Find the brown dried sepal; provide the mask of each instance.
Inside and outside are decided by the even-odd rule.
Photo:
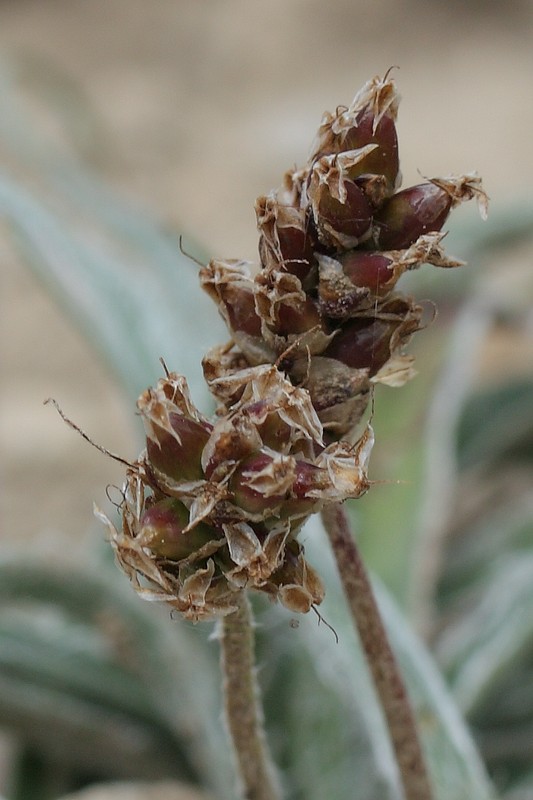
[[[463,175],[429,179],[430,183],[444,190],[451,198],[451,207],[453,208],[462,203],[472,199],[476,199],[481,217],[486,220],[488,213],[489,198],[482,185],[482,178],[475,172]]]
[[[227,379],[250,366],[245,354],[231,341],[223,345],[211,348],[202,360],[203,374],[210,391],[217,400],[225,407],[237,402],[241,395],[244,387],[241,381],[233,382]],[[221,414],[225,408],[220,408]]]
[[[290,348],[292,358],[296,358],[301,353],[321,353],[331,341],[332,337],[325,329],[324,321],[314,300],[304,292],[300,281],[295,275],[273,270],[260,273],[256,279],[256,299],[257,309],[262,321],[262,334],[267,347],[280,356]],[[243,349],[242,342],[238,341],[239,346]]]
[[[259,251],[262,267],[267,270],[282,270],[297,276],[308,291],[316,279],[316,263],[314,252],[317,246],[317,242],[309,215],[305,209],[279,204],[275,192],[267,196],[262,196],[257,199],[255,207],[259,234]]]
[[[224,532],[228,544],[229,552],[233,566],[225,573],[231,582],[243,587],[248,586],[261,590],[276,570],[282,565],[286,557],[285,546],[290,534],[290,525],[285,521],[279,521],[266,533],[257,531],[249,524],[245,522],[224,526]]]
[[[461,260],[448,256],[441,244],[447,234],[440,232],[432,232],[420,236],[408,249],[397,251],[390,251],[388,255],[397,259],[397,263],[403,268],[411,270],[416,269],[425,264],[443,268],[452,268],[465,266],[465,262]]]
[[[217,579],[215,564],[212,556],[225,546],[225,539],[215,538],[186,558],[176,561],[158,556],[151,550],[142,534],[141,520],[145,507],[145,488],[141,469],[133,468],[129,473],[123,496],[122,511],[122,527],[119,531],[102,512],[95,508],[96,515],[107,527],[117,562],[131,582],[134,588],[144,600],[164,602],[180,612],[185,618],[194,622],[231,614],[238,606],[237,588],[228,582]]]
[[[267,345],[262,334],[262,322],[256,308],[256,288],[253,276],[255,269],[254,265],[246,261],[214,259],[205,267],[200,270],[201,285],[215,302],[233,338],[252,365],[275,360],[276,355]]]
[[[303,548],[294,540],[286,549],[286,557],[284,563],[271,577],[269,583],[265,586],[265,590],[277,595],[285,607],[296,613],[306,613],[315,606],[320,605],[324,597],[325,592],[323,584],[318,574],[305,559]]]
[[[371,236],[372,208],[363,190],[349,178],[350,171],[375,149],[376,145],[370,145],[357,150],[353,150],[335,155],[325,156],[318,160],[313,166],[307,191],[319,239],[325,246],[340,249],[353,248]]]
[[[309,166],[301,168],[294,168],[287,171],[283,177],[282,185],[275,194],[276,199],[280,206],[291,206],[295,208],[304,208],[307,204],[305,200],[305,189],[309,176]]]

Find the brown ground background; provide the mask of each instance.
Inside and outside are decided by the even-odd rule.
[[[80,155],[127,199],[204,244],[212,255],[254,257],[256,246],[253,199],[277,184],[286,167],[303,161],[323,110],[348,102],[365,79],[398,64],[397,79],[403,99],[398,123],[405,185],[419,180],[418,170],[426,175],[479,170],[496,207],[518,194],[530,195],[533,182],[533,2],[434,0],[265,0],[0,0],[0,54],[41,76],[60,75],[82,94],[94,113],[101,138],[88,140]],[[67,430],[42,400],[51,395],[98,441],[131,457],[133,413],[125,411],[121,396],[87,344],[70,327],[16,257],[6,237],[1,238],[0,400],[1,498],[0,517],[4,542],[39,548],[44,557],[58,549],[74,555],[90,524],[92,499],[102,497],[104,484],[120,480],[120,471]],[[54,126],[45,91],[33,95],[41,108],[44,129],[72,155],[73,145]],[[503,352],[505,362],[513,358],[514,345]]]

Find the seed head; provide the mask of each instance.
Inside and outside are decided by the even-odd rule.
[[[426,264],[447,268],[462,265],[444,253],[442,229],[453,207],[475,197],[484,217],[488,200],[477,174],[432,179],[402,191],[396,123],[399,99],[394,82],[388,75],[368,81],[350,104],[324,116],[306,165],[286,172],[280,188],[258,198],[255,206],[259,236],[259,263],[214,259],[199,272],[202,286],[215,303],[229,330],[230,342],[212,349],[203,360],[204,376],[218,405],[213,419],[206,419],[193,404],[184,378],[172,372],[141,395],[137,404],[146,430],[146,447],[136,463],[129,465],[121,509],[122,523],[119,531],[104,516],[119,563],[143,597],[167,602],[192,621],[233,613],[243,590],[258,590],[295,611],[307,612],[322,601],[324,591],[320,578],[306,560],[297,535],[308,517],[328,504],[359,497],[369,488],[367,469],[374,436],[368,424],[360,434],[360,426],[374,383],[399,386],[414,375],[413,358],[404,352],[411,336],[421,328],[422,307],[398,289],[402,274]]]
[[[247,268],[243,297],[235,300],[219,282],[215,297],[211,286],[218,280],[210,278],[205,284],[227,320],[234,347],[211,352],[204,365],[206,377],[218,397],[242,361],[252,365],[271,363],[283,369],[292,382],[308,390],[328,439],[351,437],[364,412],[373,382],[400,385],[415,374],[411,358],[403,352],[410,338],[420,327],[421,309],[412,298],[400,294],[397,286],[403,273],[428,263],[440,267],[460,266],[461,262],[446,256],[442,247],[442,230],[451,210],[461,202],[475,198],[484,217],[488,199],[476,174],[434,179],[399,191],[401,180],[396,122],[400,99],[391,76],[369,80],[350,104],[324,116],[305,167],[287,172],[281,187],[256,202],[260,263],[257,268]]]
[[[146,428],[146,449],[128,471],[121,509],[123,526],[118,531],[104,515],[119,562],[139,592],[149,599],[164,600],[193,621],[231,613],[236,608],[237,594],[245,589],[259,590],[287,605],[292,610],[306,610],[320,602],[324,593],[319,577],[306,562],[296,535],[309,515],[326,504],[361,495],[367,489],[368,433],[363,446],[347,447],[337,443],[324,448],[322,426],[307,391],[295,386],[273,365],[242,369],[224,379],[234,387],[223,395],[238,398],[220,409],[213,421],[206,420],[192,403],[185,379],[172,372],[140,396],[138,406]]]

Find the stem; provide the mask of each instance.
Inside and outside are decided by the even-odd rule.
[[[352,534],[350,524],[345,511],[339,503],[322,510],[323,521],[333,549],[344,590],[372,675],[375,686],[386,720],[405,795],[406,800],[431,800],[433,796],[413,713],[404,683],[388,640],[387,636],[366,570]]]
[[[254,664],[254,641],[252,613],[248,598],[243,591],[239,607],[235,612],[223,618],[221,625],[221,662],[226,720],[233,744],[242,791],[242,797],[246,800],[277,800],[281,797],[264,734],[263,718],[259,700],[259,692]]]

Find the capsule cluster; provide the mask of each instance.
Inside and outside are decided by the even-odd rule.
[[[306,561],[296,535],[309,515],[328,503],[359,496],[368,489],[367,464],[373,440],[370,427],[355,447],[339,442],[324,446],[322,427],[307,391],[293,386],[274,365],[266,365],[242,370],[226,379],[239,397],[229,411],[209,422],[192,404],[185,379],[172,372],[139,398],[138,407],[146,430],[146,449],[138,461],[131,465],[122,503],[123,530],[117,531],[105,517],[118,560],[140,593],[151,599],[164,600],[192,621],[230,613],[236,609],[237,594],[244,589],[255,589],[279,600],[292,611],[305,612],[321,602],[324,593],[320,577]]]
[[[358,437],[355,432],[366,407],[372,382],[400,385],[412,374],[411,359],[402,352],[410,336],[420,327],[421,307],[395,288],[402,273],[426,263],[446,267],[460,263],[446,257],[441,246],[441,228],[453,206],[475,196],[484,212],[487,198],[476,175],[433,180],[401,191],[395,120],[399,101],[393,82],[387,77],[366,83],[350,107],[325,115],[305,168],[288,172],[280,189],[256,200],[260,264],[214,260],[200,271],[201,283],[217,304],[232,336],[229,342],[212,350],[204,359],[204,375],[217,404],[216,416],[209,421],[193,404],[184,378],[172,372],[139,397],[138,408],[146,430],[146,448],[136,462],[130,464],[121,506],[122,526],[118,531],[103,514],[119,563],[143,597],[164,601],[193,621],[229,614],[237,608],[239,593],[252,588],[279,600],[292,611],[305,612],[321,603],[324,592],[320,577],[307,562],[297,534],[308,517],[328,504],[358,497],[368,489],[367,465],[374,438],[369,424]]]
[[[280,189],[256,200],[260,266],[240,261],[213,261],[200,273],[203,286],[218,305],[232,336],[232,348],[216,348],[205,359],[204,372],[216,395],[218,377],[245,364],[277,363],[296,385],[307,388],[329,440],[350,437],[366,406],[372,382],[400,385],[413,375],[412,360],[403,350],[411,335],[420,328],[422,309],[412,298],[398,292],[395,286],[403,273],[426,263],[441,267],[457,266],[461,263],[446,256],[441,245],[443,226],[453,206],[476,196],[483,216],[486,211],[487,198],[476,174],[432,179],[401,191],[396,121],[399,99],[392,79],[373,78],[359,91],[350,107],[342,107],[324,116],[305,168],[288,172]]]

